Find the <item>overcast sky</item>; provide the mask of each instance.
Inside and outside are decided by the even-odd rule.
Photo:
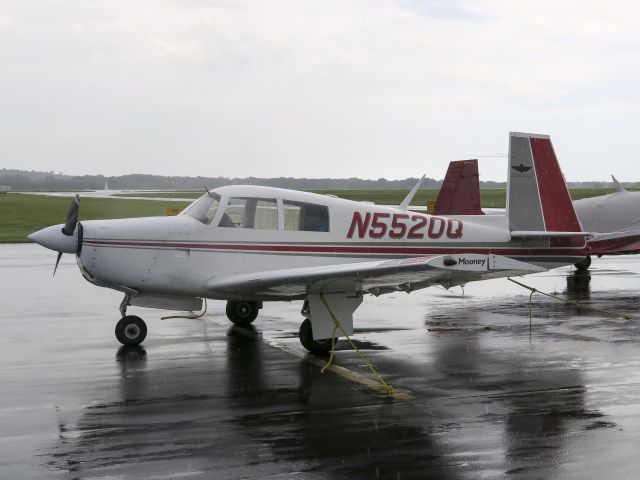
[[[611,172],[624,181],[640,181],[640,135],[638,129],[640,63],[640,4],[632,1],[533,1],[289,0],[275,1],[133,0],[56,1],[0,0],[0,167],[60,171],[69,174],[103,174],[150,173],[167,175],[404,178],[421,174],[442,179],[449,161],[507,152],[509,130],[550,134],[567,180],[607,180]],[[481,180],[505,180],[507,168],[505,157],[481,157]]]

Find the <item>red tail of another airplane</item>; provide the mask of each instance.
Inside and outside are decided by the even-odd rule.
[[[443,182],[436,201],[433,214],[436,215],[483,215],[481,208],[480,198],[478,166],[477,160],[472,160],[452,161],[449,165],[445,178]]]

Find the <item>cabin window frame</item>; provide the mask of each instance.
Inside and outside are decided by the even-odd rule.
[[[215,223],[216,227],[221,228],[252,230],[272,231],[276,231],[280,229],[280,207],[276,198],[257,196],[236,195],[238,196],[226,196],[220,206],[219,209],[220,214]],[[274,203],[276,208],[276,223],[274,224],[274,228],[255,228],[255,218],[256,210],[260,201]],[[230,205],[230,201],[235,200],[245,200],[243,207],[243,218],[241,224],[235,224],[232,226],[222,225],[220,224],[225,214],[227,214],[227,209]],[[247,223],[247,212],[248,210],[252,218],[251,221],[250,226],[245,226]]]
[[[332,210],[330,206],[325,204],[293,199],[289,198],[245,195],[222,195],[217,212],[209,224],[217,228],[238,229],[252,230],[293,232],[316,233],[329,233],[332,231],[331,226]],[[254,200],[256,204],[260,201],[275,202],[277,207],[277,228],[271,229],[255,228],[255,210],[254,213],[254,223],[252,227],[245,227],[241,226],[227,227],[219,225],[223,216],[226,212],[230,201],[234,199]],[[293,204],[301,207],[308,206],[315,207],[326,211],[326,230],[303,230],[299,228],[293,230],[285,228],[285,204]],[[298,227],[300,226],[298,217]],[[247,204],[245,202],[245,209]]]

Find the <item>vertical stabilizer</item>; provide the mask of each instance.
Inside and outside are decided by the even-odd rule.
[[[420,178],[416,184],[403,200],[398,208],[406,211],[418,190],[424,181],[425,175],[421,175],[423,176]]]
[[[616,192],[622,192],[626,191],[625,187],[621,185],[613,175],[611,175],[614,185]]]
[[[479,185],[478,163],[476,159],[470,160],[452,161],[449,165],[448,169],[437,198],[434,209],[434,215],[480,215],[484,214],[481,209]]]
[[[580,232],[581,228],[578,220],[563,176],[561,171],[549,136],[510,132],[507,202],[507,211],[511,231]]]

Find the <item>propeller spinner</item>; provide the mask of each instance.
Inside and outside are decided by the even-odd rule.
[[[53,274],[55,275],[60,260],[63,253],[77,253],[79,248],[79,242],[77,229],[80,200],[78,195],[76,194],[73,199],[68,211],[65,223],[47,227],[31,234],[27,237],[32,241],[50,249],[58,252]]]

